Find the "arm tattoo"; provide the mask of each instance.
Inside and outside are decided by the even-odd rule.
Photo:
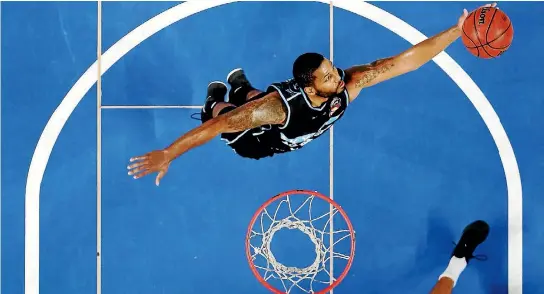
[[[355,84],[356,87],[363,87],[373,81],[381,75],[391,70],[395,65],[393,62],[388,62],[392,59],[390,58],[383,59],[377,60],[367,65],[361,66],[359,70],[359,76]]]
[[[201,145],[207,142],[220,133],[230,133],[254,128],[262,125],[271,124],[282,124],[285,120],[287,116],[287,109],[277,92],[247,103],[233,110],[208,121],[177,139],[174,143],[167,147],[167,149],[171,155],[172,160],[191,149]]]
[[[247,103],[225,114],[224,117],[226,124],[226,132],[234,132],[246,130],[269,124],[271,125],[282,124],[285,120],[287,116],[287,110],[281,98],[276,93]]]

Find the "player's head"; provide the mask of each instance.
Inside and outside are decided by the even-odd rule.
[[[295,61],[293,65],[293,76],[295,80],[300,87],[305,89],[306,93],[323,97],[331,97],[343,91],[345,86],[341,79],[336,67],[327,59],[322,55],[318,53],[306,53],[299,56]]]

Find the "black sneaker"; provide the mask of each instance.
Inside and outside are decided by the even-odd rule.
[[[467,263],[474,258],[478,260],[484,260],[487,258],[484,256],[474,256],[473,254],[477,246],[484,242],[486,240],[489,233],[489,226],[485,221],[478,220],[466,226],[461,237],[452,254],[452,257],[465,258]]]
[[[251,84],[248,80],[242,68],[238,68],[233,70],[228,74],[227,79],[228,84],[231,86],[231,90],[229,92],[229,100],[228,102],[238,106],[239,106],[246,102],[247,94],[254,89]]]
[[[225,96],[228,90],[226,85],[222,82],[218,81],[214,81],[209,84],[207,90],[207,97],[201,111],[201,119],[203,123],[213,117],[212,111],[214,106],[219,102],[225,102]]]

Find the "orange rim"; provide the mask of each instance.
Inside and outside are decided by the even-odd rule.
[[[274,293],[279,294],[287,294],[287,293],[277,289],[271,285],[261,276],[252,260],[250,243],[251,233],[256,220],[259,216],[264,208],[265,208],[273,202],[284,197],[295,194],[305,194],[308,196],[313,196],[319,198],[328,202],[329,204],[334,206],[342,216],[346,222],[350,233],[351,248],[350,253],[350,257],[347,262],[345,268],[338,278],[331,284],[324,289],[314,293],[319,294],[324,294],[339,285],[346,276],[350,269],[355,255],[355,233],[351,222],[347,214],[340,205],[328,197],[316,191],[304,190],[291,190],[279,194],[271,198],[261,205],[254,214],[250,222],[246,235],[246,242],[245,246],[246,252],[246,257],[250,266],[251,270],[260,283],[264,285],[268,289]]]

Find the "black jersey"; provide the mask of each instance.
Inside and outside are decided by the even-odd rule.
[[[272,145],[283,152],[298,149],[325,133],[338,119],[342,117],[349,103],[349,96],[346,89],[339,94],[331,98],[319,107],[314,107],[304,91],[298,85],[293,79],[282,82],[273,84],[268,87],[268,93],[274,90],[279,92],[287,107],[287,118],[284,126],[276,126],[276,131],[272,136],[278,136],[278,141],[269,143],[281,143]],[[343,70],[338,69],[341,79],[345,81],[345,74]]]
[[[289,152],[300,148],[325,133],[344,113],[349,103],[349,96],[346,89],[336,96],[332,97],[321,106],[317,107],[312,106],[310,101],[303,89],[298,86],[294,79],[290,79],[282,82],[271,84],[265,93],[260,94],[256,99],[260,98],[268,93],[278,91],[287,109],[287,115],[286,122],[282,125],[268,125],[236,133],[232,133],[222,134],[222,138],[240,155],[257,159],[279,153]],[[343,70],[338,69],[341,78],[345,82],[345,74]]]

